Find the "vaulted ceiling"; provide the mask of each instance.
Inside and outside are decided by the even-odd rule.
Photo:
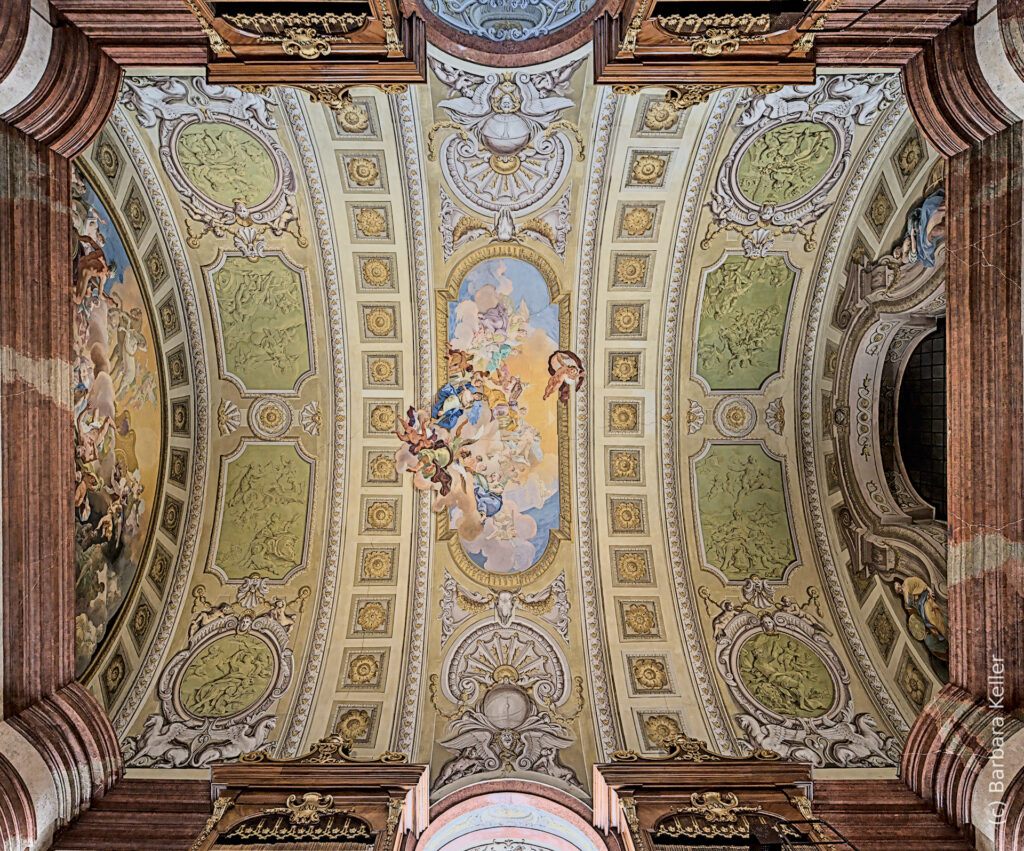
[[[431,764],[433,795],[483,777],[534,776],[587,798],[591,764],[622,748],[653,754],[664,735],[683,731],[726,753],[766,747],[825,768],[894,769],[910,722],[943,678],[945,530],[906,481],[886,418],[906,358],[944,310],[942,255],[929,266],[903,238],[932,220],[942,172],[908,113],[897,75],[828,73],[809,86],[721,90],[687,109],[653,88],[626,95],[593,85],[589,48],[541,66],[507,71],[476,67],[431,48],[429,84],[392,95],[356,88],[352,103],[333,111],[298,90],[220,87],[197,77],[128,77],[112,119],[77,165],[78,619],[79,674],[112,716],[130,768],[192,771],[257,748],[292,756],[338,726],[365,754],[394,749]]]

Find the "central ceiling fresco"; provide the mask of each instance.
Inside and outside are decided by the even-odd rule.
[[[434,797],[480,779],[531,776],[587,799],[591,765],[622,749],[653,755],[664,737],[684,731],[727,754],[766,748],[828,768],[895,770],[910,721],[945,678],[945,529],[908,483],[894,446],[891,405],[906,358],[943,312],[942,165],[912,124],[896,75],[830,73],[805,86],[721,90],[686,110],[654,88],[627,95],[593,85],[589,48],[537,67],[497,71],[429,50],[429,84],[390,96],[364,88],[334,111],[295,89],[217,86],[198,76],[128,77],[110,122],[76,166],[81,189],[79,491],[78,671],[113,719],[129,768],[192,771],[255,749],[290,757],[336,728],[365,755],[393,749],[430,764]],[[453,3],[437,11],[468,32],[495,26]]]

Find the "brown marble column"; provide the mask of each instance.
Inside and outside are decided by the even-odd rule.
[[[906,747],[900,776],[913,790],[927,799],[955,826],[975,825],[989,789],[994,758],[1021,725],[1007,713],[1024,705],[1024,620],[1022,616],[1022,557],[1024,550],[1024,326],[1021,315],[1022,179],[1024,172],[1021,125],[992,93],[978,66],[971,29],[962,23],[946,30],[904,67],[904,78],[911,109],[930,141],[948,158],[947,199],[947,365],[950,682],[918,717]],[[1003,791],[992,785],[997,800]]]
[[[0,334],[0,567],[2,654],[2,720],[0,724],[0,845],[21,849],[47,847],[55,831],[87,807],[121,776],[121,757],[109,719],[93,698],[74,681],[74,447],[71,396],[72,354],[70,159],[92,139],[113,108],[121,70],[72,26],[52,26],[23,0],[8,0],[0,17],[0,30],[12,37],[0,51],[0,69],[10,82],[0,93]]]

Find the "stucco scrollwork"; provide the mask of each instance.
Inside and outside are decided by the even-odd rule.
[[[806,251],[815,249],[815,225],[832,203],[827,197],[847,168],[852,152],[855,125],[870,125],[878,114],[897,99],[900,89],[897,75],[879,73],[833,77],[819,76],[814,84],[785,86],[776,91],[762,93],[752,99],[737,120],[741,132],[722,164],[710,199],[713,218],[701,245],[706,249],[721,230],[733,230],[745,235],[744,250],[747,256],[758,256],[770,249],[776,235],[788,233],[802,234]]]
[[[855,713],[848,672],[830,642],[831,633],[821,622],[815,593],[802,606],[786,595],[776,602],[750,588],[746,604],[738,605],[724,600],[713,623],[717,665],[730,694],[741,709],[735,720],[751,748],[773,750],[784,758],[812,762],[815,766],[862,767],[890,766],[899,762],[899,744],[891,737],[877,730],[874,718],[869,713]],[[700,596],[709,599],[706,588]]]
[[[233,601],[210,602],[202,585],[193,589],[193,607],[187,646],[170,658],[158,681],[159,712],[149,715],[139,736],[128,736],[123,744],[125,763],[137,767],[201,767],[267,747],[267,739],[277,722],[274,706],[290,685],[294,665],[288,639],[310,590],[302,587],[294,598],[266,596],[265,584],[258,580],[241,584]]]
[[[264,233],[268,230],[277,237],[289,231],[301,247],[308,244],[300,229],[295,197],[297,189],[296,175],[274,132],[277,127],[271,94],[207,83],[201,76],[188,81],[177,78],[127,78],[121,97],[122,104],[135,111],[141,127],[159,126],[160,160],[190,220],[200,226],[195,232],[189,225],[188,244],[194,249],[208,232],[219,238],[231,233],[236,247],[252,260],[262,255],[266,248]]]

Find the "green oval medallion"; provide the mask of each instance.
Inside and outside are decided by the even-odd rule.
[[[190,662],[183,673],[179,687],[179,696],[184,709],[194,716],[204,718],[220,718],[238,715],[248,710],[260,700],[271,686],[275,666],[271,650],[266,643],[251,635],[241,634],[219,638],[202,649]]]
[[[802,121],[787,123],[773,128],[756,138],[740,159],[737,171],[738,185],[743,194],[754,204],[784,205],[806,196],[825,176],[836,157],[836,140],[832,131],[824,124]]]
[[[825,714],[833,705],[835,698],[835,685],[822,660],[810,646],[790,635],[760,633],[744,641],[740,648],[738,658],[738,675],[751,696],[770,710],[782,716],[791,717],[817,718]]]
[[[197,122],[186,127],[178,137],[176,148],[177,158],[187,178],[197,190],[212,200],[227,207],[233,207],[237,200],[251,208],[256,207],[268,199],[275,185],[276,173],[275,163],[270,153],[258,139],[244,129],[226,123]]]

